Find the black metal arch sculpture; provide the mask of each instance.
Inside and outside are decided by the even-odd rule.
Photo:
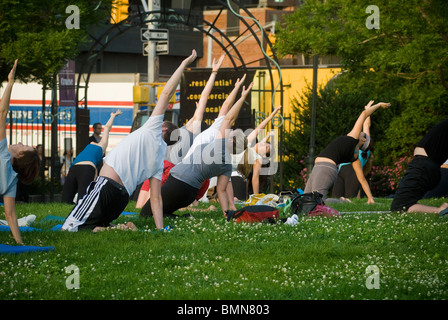
[[[182,9],[175,9],[152,11],[146,11],[139,5],[136,13],[130,15],[128,19],[112,25],[98,38],[90,37],[94,40],[85,58],[81,63],[76,89],[77,107],[82,100],[85,108],[88,107],[87,93],[90,77],[94,66],[96,62],[101,55],[113,41],[131,29],[145,27],[151,22],[164,23],[182,24],[200,31],[208,36],[223,49],[229,58],[235,70],[247,70],[248,64],[263,60],[267,63],[263,69],[269,71],[272,91],[275,87],[272,72],[273,67],[270,59],[264,54],[263,43],[270,47],[275,62],[278,61],[272,44],[266,33],[261,31],[263,42],[259,39],[255,30],[256,23],[251,24],[242,17],[238,17],[246,29],[234,39],[231,39],[215,25],[223,10],[230,10],[227,1],[215,0],[213,3],[222,7],[213,22],[208,21],[192,14],[192,9],[188,10]],[[236,42],[246,33],[250,33],[256,40],[260,53],[260,58],[256,60],[246,63],[242,55],[238,50]],[[238,1],[233,1],[244,13],[241,15],[255,19],[243,4]],[[280,94],[282,103],[283,97],[283,86],[281,78],[279,76]],[[183,17],[172,21],[167,20],[168,13],[171,16]],[[80,88],[84,88],[84,97],[80,100]],[[220,41],[213,33],[219,34],[220,38],[225,40],[226,44]],[[81,86],[81,79],[84,79],[85,85]],[[209,29],[204,29],[205,25]]]

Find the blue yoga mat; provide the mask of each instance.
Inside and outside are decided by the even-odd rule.
[[[37,228],[29,227],[19,227],[20,232],[36,232],[45,231],[47,230]],[[9,226],[0,226],[0,232],[10,232],[11,230]],[[49,230],[53,231],[58,231],[61,229],[62,225],[63,224],[60,224],[56,225]]]
[[[40,222],[49,221],[57,221],[61,222],[65,221],[65,218],[60,216],[48,215]],[[19,227],[20,232],[32,232],[49,231],[47,230],[32,227]],[[11,230],[9,226],[6,226],[0,225],[0,232],[10,232]],[[59,231],[61,230],[62,224],[58,224],[56,225],[49,230],[51,231]],[[123,211],[121,215],[135,215],[138,213],[134,212],[129,212]]]
[[[18,246],[20,245],[14,246],[10,245],[0,244],[0,254],[15,254],[29,252],[36,252],[49,251],[53,251],[56,249],[52,246],[47,247],[29,246]]]
[[[135,215],[138,213],[136,212],[128,212],[124,211],[120,214],[123,215]]]
[[[62,221],[62,222],[66,219],[63,217],[51,215],[49,215],[45,217],[41,222],[48,221]]]
[[[19,227],[20,232],[28,232],[37,231],[41,231],[43,230],[31,227]],[[10,232],[11,230],[9,226],[0,226],[0,232]]]

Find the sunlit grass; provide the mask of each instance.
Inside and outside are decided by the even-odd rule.
[[[13,255],[0,255],[0,298],[5,300],[20,299],[210,299],[258,299],[262,300],[297,299],[447,299],[448,292],[448,219],[430,214],[360,213],[367,211],[388,211],[390,199],[377,199],[376,205],[367,205],[364,200],[355,200],[350,204],[331,204],[335,208],[344,213],[341,218],[301,218],[299,224],[291,226],[280,223],[238,224],[226,221],[219,210],[207,212],[191,212],[195,218],[165,219],[173,228],[170,233],[155,232],[153,219],[141,219],[137,216],[120,216],[118,222],[133,221],[141,231],[108,231],[95,234],[90,232],[73,233],[49,231],[22,233],[26,245],[54,246],[56,251]],[[33,227],[48,230],[58,222],[39,223],[46,215],[66,216],[72,207],[67,204],[23,204],[16,207],[19,217],[34,213],[37,217]],[[67,289],[66,282],[70,275],[65,268],[73,264],[80,269],[80,289]],[[369,276],[366,270],[370,265],[379,268],[379,289],[369,289],[365,286]],[[1,232],[0,243],[15,244],[10,234]],[[131,202],[125,211],[136,212],[135,203]],[[428,200],[428,204],[439,205],[445,200]]]

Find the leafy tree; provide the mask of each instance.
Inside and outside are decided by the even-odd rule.
[[[341,73],[331,80],[323,87],[318,88],[318,94],[316,104],[316,126],[315,139],[316,155],[332,140],[338,136],[347,134],[352,129],[355,122],[369,100],[377,98],[371,94],[372,90],[368,85],[352,90],[352,82],[349,73]],[[285,181],[292,181],[291,187],[305,187],[306,170],[309,152],[312,94],[312,87],[308,86],[301,98],[301,102],[294,100],[293,107],[296,126],[294,130],[285,133],[285,153],[288,157],[284,164]],[[385,137],[384,131],[388,128],[390,120],[396,114],[396,109],[389,108],[376,113],[371,117],[371,135],[375,158],[378,154],[376,147]],[[398,105],[392,96],[392,92],[386,100]]]
[[[392,102],[392,112],[380,127],[384,130],[378,133],[377,154],[382,162],[391,164],[395,159],[411,154],[415,143],[434,125],[448,115],[448,26],[447,22],[448,8],[445,0],[374,1],[379,11],[379,29],[370,28],[374,12],[366,11],[371,2],[362,0],[306,0],[293,14],[286,16],[277,29],[275,46],[280,56],[299,52],[311,55],[336,55],[341,57],[345,70],[344,85],[332,94],[343,95],[345,100],[358,91],[366,93],[365,98],[379,101]],[[351,114],[337,113],[332,120],[336,123],[351,123]],[[328,108],[317,112],[328,113]],[[358,105],[363,105],[366,101],[360,101]]]
[[[76,0],[71,2],[60,0],[29,0],[25,1],[13,0],[0,0],[0,79],[5,79],[15,59],[19,59],[19,67],[16,74],[16,79],[26,82],[33,80],[46,84],[54,74],[58,72],[68,59],[72,59],[77,55],[79,45],[87,36],[87,29],[93,25],[105,22],[110,13],[112,0],[102,1]],[[68,5],[75,5],[79,10],[79,28],[67,29],[66,21],[75,11],[65,12]]]

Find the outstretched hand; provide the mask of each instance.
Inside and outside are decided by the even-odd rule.
[[[242,85],[243,84],[246,77],[246,75],[245,73],[241,79],[238,78],[235,83],[235,87],[238,87]]]
[[[384,109],[389,107],[390,106],[392,105],[389,103],[380,102],[372,106],[372,105],[374,101],[372,100],[365,106],[365,110],[366,110],[372,107],[380,107]]]
[[[13,83],[14,81],[16,71],[18,62],[18,59],[16,59],[13,67],[10,72],[8,76],[8,82]]]
[[[185,59],[184,60],[184,61],[186,64],[187,65],[191,64],[196,58],[197,56],[196,50],[194,48],[191,55]]]
[[[242,92],[242,96],[246,96],[250,91],[252,89],[253,83],[252,81],[246,90],[245,86],[243,86]]]
[[[371,107],[374,101],[375,100],[370,100],[368,104],[365,106],[365,110],[366,110]]]
[[[121,114],[122,114],[121,110],[117,110],[115,113],[111,113],[111,116],[117,116]]]
[[[380,102],[381,103],[377,103],[379,104],[381,108],[385,109],[389,107],[390,106],[392,105],[390,103],[386,103]]]
[[[217,72],[221,66],[222,63],[225,57],[225,54],[222,54],[220,58],[216,61],[216,60],[214,57],[212,64],[212,72]]]
[[[272,113],[272,115],[274,115],[283,107],[280,105],[276,107]]]

